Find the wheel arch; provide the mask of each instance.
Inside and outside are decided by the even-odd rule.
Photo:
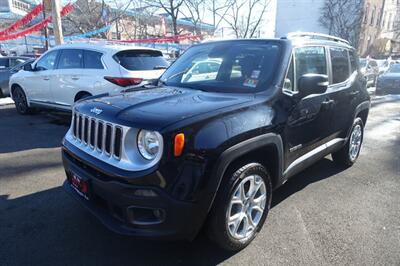
[[[91,93],[87,91],[81,90],[83,91],[80,91],[76,94],[74,98],[74,102],[76,102],[80,100],[83,95],[86,95],[93,96],[92,93]]]
[[[218,159],[213,171],[211,185],[214,189],[213,196],[209,209],[210,210],[225,175],[230,168],[242,162],[248,161],[252,161],[260,163],[269,171],[273,188],[280,186],[283,182],[282,176],[283,166],[283,146],[281,137],[274,133],[267,133],[242,142],[235,145],[224,151]]]

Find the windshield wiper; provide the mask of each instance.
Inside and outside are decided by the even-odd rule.
[[[155,70],[168,69],[166,68],[168,67],[164,66],[159,65],[161,66],[156,66],[152,69]]]

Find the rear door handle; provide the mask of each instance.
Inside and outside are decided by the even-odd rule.
[[[359,93],[359,91],[353,91],[348,94],[352,97],[353,97],[357,96]]]
[[[72,80],[79,80],[79,77],[77,76],[72,76]]]
[[[47,81],[51,79],[48,77],[45,77],[42,79]]]

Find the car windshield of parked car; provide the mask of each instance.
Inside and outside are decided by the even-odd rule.
[[[244,41],[224,42],[219,42],[203,44],[188,49],[164,74],[160,79],[162,83],[169,86],[182,87],[207,91],[232,92],[252,92],[264,90],[267,88],[279,63],[280,54],[281,48],[278,42],[261,40],[260,41],[250,40],[242,40]]]
[[[165,69],[170,65],[163,56],[160,51],[146,50],[125,50],[118,53],[114,55],[114,59],[123,67],[128,70],[135,71],[150,70]]]
[[[397,65],[392,65],[388,71],[388,72],[393,73],[400,73],[400,64],[395,64]]]

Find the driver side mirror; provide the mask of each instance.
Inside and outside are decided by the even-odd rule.
[[[27,64],[23,67],[24,71],[34,71],[34,66],[33,68],[32,64],[28,63],[30,64]]]
[[[301,76],[298,81],[298,90],[302,98],[312,94],[320,94],[325,93],[328,87],[329,83],[328,77],[327,75],[319,74],[306,74],[302,76]]]

